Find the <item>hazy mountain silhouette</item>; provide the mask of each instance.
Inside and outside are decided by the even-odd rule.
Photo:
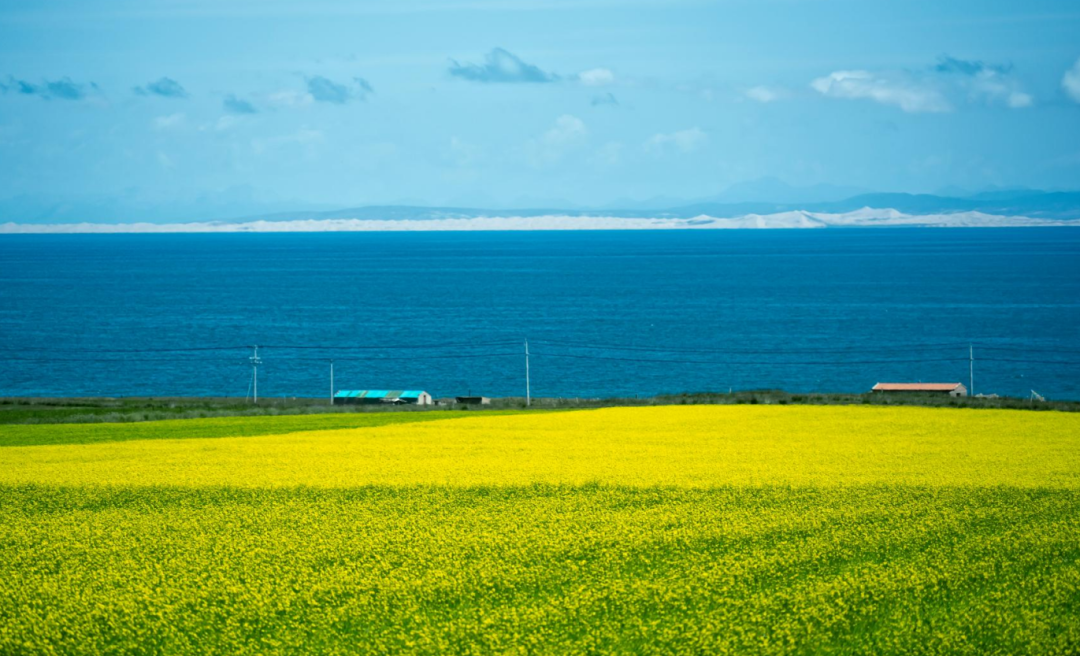
[[[250,189],[241,188],[168,202],[155,202],[133,194],[111,197],[53,199],[43,196],[22,196],[0,201],[0,223],[43,224],[76,223],[151,223],[327,220],[334,219],[405,220],[517,216],[522,217],[545,216],[655,218],[691,218],[703,215],[720,218],[799,211],[818,213],[847,213],[865,208],[890,209],[912,215],[978,212],[991,215],[1057,219],[1080,219],[1080,192],[1045,191],[1025,189],[985,191],[968,196],[945,196],[933,194],[861,193],[846,195],[854,188],[825,185],[796,188],[775,179],[768,178],[734,186],[717,195],[689,202],[666,197],[640,201],[623,200],[609,206],[586,208],[555,204],[521,208],[428,206],[422,205],[369,205],[336,209],[314,207],[309,203],[258,200]]]

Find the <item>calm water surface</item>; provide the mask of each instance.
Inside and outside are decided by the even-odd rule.
[[[334,358],[337,388],[425,389],[437,396],[462,394],[521,395],[524,389],[523,339],[531,339],[532,394],[539,396],[649,395],[664,392],[767,388],[797,391],[864,391],[879,380],[968,381],[968,343],[975,343],[975,391],[1025,396],[1033,389],[1051,398],[1080,398],[1080,229],[918,229],[690,232],[379,233],[309,234],[0,236],[0,395],[245,395],[250,383],[249,349],[155,352],[150,350],[261,345],[260,395],[317,396],[329,393],[329,359]]]

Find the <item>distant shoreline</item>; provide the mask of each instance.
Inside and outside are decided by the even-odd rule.
[[[181,419],[247,416],[295,416],[300,415],[451,412],[465,414],[532,410],[541,411],[679,405],[748,405],[892,407],[903,406],[956,409],[1080,412],[1080,400],[1037,400],[1003,396],[979,397],[953,397],[929,394],[829,393],[791,393],[780,390],[744,390],[731,392],[664,394],[655,396],[596,398],[535,397],[528,407],[523,397],[492,397],[487,405],[448,403],[454,399],[440,399],[441,403],[427,406],[409,405],[397,406],[330,405],[326,398],[300,397],[265,397],[257,405],[242,397],[157,396],[151,397],[0,397],[0,425],[52,423],[119,423]]]
[[[906,214],[893,209],[864,208],[856,211],[839,214],[797,211],[724,217],[702,215],[690,218],[551,215],[529,216],[490,216],[420,219],[348,219],[257,220],[232,222],[148,223],[92,223],[36,224],[9,222],[0,224],[0,234],[121,234],[338,232],[450,232],[483,231],[654,230],[733,230],[904,227],[967,228],[1007,227],[1049,227],[1080,226],[1080,219],[1046,219],[1023,216],[1008,216],[971,212],[931,214]]]

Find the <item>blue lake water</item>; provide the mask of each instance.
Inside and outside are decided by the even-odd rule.
[[[461,394],[524,395],[523,339],[530,339],[533,395],[584,397],[763,388],[797,391],[866,391],[877,381],[969,381],[968,343],[974,343],[976,392],[1026,396],[1033,389],[1050,398],[1080,398],[1080,229],[911,229],[671,232],[555,232],[1,236],[0,246],[0,396],[130,395],[246,395],[250,385],[249,345],[261,345],[260,396],[317,396],[329,394],[329,361],[332,357],[338,389],[424,389],[439,397]],[[231,350],[167,350],[236,346]]]

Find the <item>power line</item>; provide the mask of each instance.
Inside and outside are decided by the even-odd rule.
[[[157,363],[177,362],[176,360],[159,358],[36,358],[6,357],[0,356],[0,361],[8,362],[13,361],[36,362],[99,362],[132,363],[136,362]],[[201,359],[199,360],[191,360],[185,361],[191,363],[248,363],[248,361],[236,359]]]
[[[361,361],[368,362],[384,360],[390,361],[409,360],[415,361],[435,359],[465,359],[516,356],[520,354],[513,352],[497,352],[495,353],[438,355],[376,357],[378,356],[356,357],[329,356],[320,358],[306,357],[278,357],[271,359],[275,362],[327,362],[331,360],[336,361]],[[44,363],[53,362],[99,362],[132,363],[136,362],[155,363],[175,362],[175,360],[163,359],[129,358],[20,358],[0,357],[0,361],[19,361]],[[204,359],[186,361],[190,363],[223,363],[250,364],[250,360],[232,359]],[[266,347],[259,346],[259,350]]]
[[[951,357],[893,357],[847,360],[842,355],[863,353],[863,349],[828,349],[748,350],[665,347],[607,346],[539,339],[531,341],[553,348],[563,347],[601,351],[631,351],[672,354],[706,354],[742,356],[753,355],[773,357],[749,359],[657,357],[631,357],[593,353],[558,353],[525,349],[526,400],[531,396],[529,381],[529,357],[667,365],[705,365],[717,367],[844,367],[938,363],[954,365],[963,362],[969,363],[969,380],[973,377],[974,357],[972,345]],[[384,347],[372,346],[351,347],[307,345],[254,347],[260,349],[279,349],[283,352],[271,359],[272,371],[287,371],[304,363],[331,363],[331,397],[333,393],[333,362],[362,362],[372,366],[382,362],[417,362],[441,360],[469,360],[522,357],[519,350],[494,350],[483,352],[433,353],[435,345],[404,344]],[[202,365],[228,366],[245,365],[252,367],[248,392],[257,401],[257,366],[264,364],[257,351],[249,358],[203,357],[179,360],[160,357],[140,357],[152,354],[193,352],[212,353],[251,347],[216,347],[149,349],[99,349],[100,353],[112,353],[129,357],[28,357],[0,355],[0,362],[65,363],[112,363],[157,365],[172,363],[178,372]],[[1011,357],[979,358],[979,364],[1080,366],[1080,360],[1027,359]],[[520,342],[508,341],[476,342],[437,345],[442,348],[465,347],[471,351],[506,345],[520,346]],[[959,351],[958,345],[928,344],[917,347],[904,347],[904,351],[955,349]],[[1022,352],[1021,348],[974,346],[975,350]],[[401,355],[387,355],[373,351],[394,351],[406,348],[415,352]],[[1061,350],[1031,349],[1032,352],[1072,353],[1077,351]],[[362,351],[353,355],[336,355],[334,351]],[[901,348],[875,350],[887,354]],[[416,353],[420,349],[428,349],[426,353]],[[796,360],[782,358],[796,355]],[[502,367],[493,366],[491,373]],[[318,355],[309,351],[324,351]]]
[[[630,351],[654,353],[703,353],[745,355],[765,355],[847,353],[881,353],[965,349],[970,345],[962,343],[935,343],[885,346],[829,347],[810,347],[783,349],[754,349],[663,346],[644,346],[609,344],[605,345],[592,343],[534,338],[533,342],[550,346],[607,351]],[[295,344],[259,345],[263,349],[334,351],[372,351],[431,350],[455,348],[472,349],[516,345],[521,342],[515,340],[496,340],[487,342],[465,342],[430,344],[358,345],[307,345]],[[235,351],[251,349],[250,345],[228,346],[118,349],[100,348],[85,349],[93,353],[112,354],[187,353]],[[1080,350],[1070,349],[989,345],[974,343],[975,348],[981,350],[1015,352],[1080,354]],[[0,352],[51,352],[53,347],[0,347]],[[31,360],[28,358],[0,357],[3,360]]]
[[[288,362],[302,362],[355,361],[371,362],[376,361],[415,361],[435,359],[470,359],[515,356],[521,355],[515,352],[500,352],[498,353],[468,354],[442,355],[416,356],[366,357],[342,357],[338,356],[318,358],[306,358],[294,357],[276,358],[275,361]]]
[[[968,344],[933,344],[905,346],[825,348],[758,349],[683,348],[679,347],[647,347],[623,345],[602,345],[539,339],[534,339],[533,342],[554,346],[585,349],[617,351],[633,351],[663,353],[706,353],[755,355],[804,353],[809,354],[823,353],[896,352],[906,352],[922,350],[943,350],[964,348]]]
[[[967,358],[909,359],[899,360],[843,361],[734,361],[700,360],[651,359],[571,354],[560,354],[531,352],[531,356],[562,358],[635,362],[668,364],[702,364],[725,365],[767,365],[792,366],[809,365],[813,366],[842,365],[891,364],[949,362],[967,361]]]
[[[1045,353],[1057,353],[1080,354],[1080,350],[1075,350],[1055,348],[1039,348],[1021,347],[999,346],[991,346],[975,344],[974,346],[981,350],[1001,351],[1022,352]]]
[[[515,345],[520,342],[514,340],[501,340],[488,342],[469,342],[430,344],[401,344],[377,346],[371,345],[259,345],[260,349],[305,350],[406,350],[460,348],[477,348],[482,347]],[[251,349],[252,345],[237,345],[235,346],[222,346],[175,348],[106,349],[98,348],[85,349],[98,353],[134,354],[145,353],[174,353],[245,350]],[[53,348],[37,347],[18,348],[14,347],[0,347],[0,351],[32,352],[37,351],[51,352]]]
[[[194,352],[219,351],[242,350],[251,349],[249,345],[241,346],[226,346],[204,347],[176,348],[154,349],[104,349],[98,348],[86,349],[99,353],[130,353],[134,354],[141,353],[171,353]],[[25,348],[9,347],[0,348],[3,351],[12,351],[23,352],[42,351],[51,352],[53,348],[41,348],[29,347]]]
[[[1080,361],[1056,360],[1036,360],[1018,359],[996,358],[981,358],[976,361],[981,362],[988,362],[1021,363],[1028,364],[1041,364],[1064,365],[1080,365]]]
[[[737,360],[702,360],[635,358],[597,355],[542,353],[531,351],[529,355],[543,357],[654,363],[740,365],[854,365],[953,362],[969,361],[967,357],[871,360],[793,361],[759,360],[755,361]],[[503,352],[439,355],[397,356],[351,356],[303,357],[286,356],[273,358],[271,362],[310,362],[353,361],[371,362],[386,361],[411,361],[497,358],[513,356],[520,357],[520,352]],[[8,362],[57,363],[158,363],[177,362],[174,360],[155,358],[88,358],[0,357],[0,361]],[[1037,360],[1006,358],[978,358],[979,363],[1002,363],[1068,365],[1080,365],[1080,360]],[[184,361],[190,364],[206,363],[229,364],[250,364],[250,360],[231,359],[202,359]],[[777,351],[768,354],[784,355],[786,353]]]
[[[303,350],[407,350],[430,349],[465,348],[475,348],[491,346],[517,345],[519,341],[501,340],[489,342],[473,342],[426,344],[403,344],[388,346],[362,345],[277,345],[259,346],[264,349]]]
[[[1080,354],[1080,350],[1030,347],[994,346],[977,343],[934,343],[886,346],[829,347],[813,347],[782,349],[745,349],[713,348],[653,347],[626,345],[602,345],[590,343],[557,340],[533,339],[532,342],[555,346],[601,350],[688,353],[723,353],[752,355],[769,354],[819,353],[896,352],[961,349],[966,350],[971,346],[983,350],[1027,352],[1065,353]]]
[[[251,363],[252,367],[253,395],[253,401],[256,405],[258,402],[258,376],[257,378],[258,365],[262,364],[262,361],[258,354],[258,347],[257,345],[253,347],[254,351],[252,356],[249,359]]]

